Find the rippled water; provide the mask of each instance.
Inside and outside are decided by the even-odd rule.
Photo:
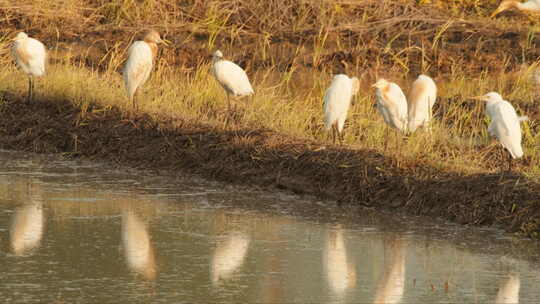
[[[2,254],[0,258],[0,298],[7,303],[357,303],[533,303],[540,302],[539,248],[536,242],[516,239],[495,229],[479,229],[375,213],[364,209],[341,210],[332,203],[280,193],[230,186],[191,177],[178,178],[162,177],[143,172],[110,170],[106,165],[61,160],[55,157],[31,155],[0,151],[0,238]]]

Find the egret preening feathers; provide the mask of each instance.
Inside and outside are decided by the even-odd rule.
[[[429,123],[432,117],[432,109],[437,97],[437,88],[435,82],[429,77],[425,75],[419,75],[417,79],[413,82],[408,101],[408,126],[407,131],[412,133],[418,128],[422,126],[429,127]]]
[[[246,96],[254,94],[253,89],[246,73],[240,66],[230,61],[223,59],[223,55],[221,51],[217,50],[213,55],[213,62],[212,73],[216,79],[224,89],[227,95],[228,107],[230,110],[230,94],[234,97],[239,96]]]
[[[521,11],[530,12],[540,13],[540,0],[529,0],[523,3],[519,1],[513,0],[505,0],[500,3],[500,4],[498,8],[492,13],[491,17],[495,17],[495,16],[503,11],[507,10],[511,8],[515,8]]]
[[[33,38],[28,37],[26,33],[20,31],[13,40],[12,49],[12,54],[17,64],[29,77],[29,83],[27,100],[31,101],[33,97],[34,85],[33,77],[39,77],[45,75],[45,67],[47,56],[45,46],[39,41]]]
[[[165,40],[162,40],[159,33],[154,30],[148,30],[144,36],[143,40],[135,41],[130,47],[128,51],[128,59],[124,69],[123,74],[128,96],[134,109],[136,107],[135,96],[137,89],[146,82],[153,67],[155,58],[157,54],[157,44],[162,43],[166,44]]]
[[[336,134],[341,145],[343,139],[342,137],[342,133],[348,110],[352,97],[359,91],[359,81],[357,77],[350,78],[346,75],[340,74],[334,77],[330,86],[326,91],[324,98],[324,117],[325,129],[328,130],[332,129],[333,141],[335,144]]]
[[[527,120],[527,117],[518,117],[518,116],[513,106],[507,101],[503,100],[502,96],[495,92],[491,92],[485,95],[472,98],[486,102],[486,114],[490,117],[491,121],[488,127],[488,133],[498,139],[503,147],[508,151],[513,159],[519,158],[523,156],[523,152],[521,144],[522,134],[521,136],[520,121]]]
[[[407,100],[401,88],[396,84],[381,78],[375,84],[371,85],[376,88],[376,98],[377,108],[387,125],[406,134],[407,124]],[[388,127],[386,131],[384,146],[386,151],[388,139]],[[398,146],[398,136],[396,132],[396,146]]]
[[[387,125],[402,132],[406,132],[407,124],[407,109],[408,109],[406,97],[400,87],[394,83],[381,78],[372,86],[376,88],[376,96],[377,108]]]

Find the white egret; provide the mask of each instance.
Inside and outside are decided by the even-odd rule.
[[[407,100],[401,88],[396,84],[381,78],[372,86],[376,88],[376,96],[377,108],[387,125],[402,132],[406,132],[407,126]],[[388,136],[388,128],[386,133],[385,150]],[[396,135],[396,142],[397,140],[397,133]]]
[[[527,116],[520,117],[519,118],[513,106],[507,101],[503,100],[502,96],[494,91],[482,96],[473,97],[473,99],[485,101],[486,103],[486,114],[490,117],[491,121],[488,127],[488,133],[498,139],[503,147],[510,153],[512,159],[516,159],[523,156],[523,152],[521,144],[522,136],[520,126],[520,121],[527,120]],[[509,159],[509,167],[511,164],[511,159]]]
[[[223,59],[223,55],[221,51],[218,50],[213,53],[213,62],[212,73],[216,79],[224,89],[227,95],[228,107],[230,110],[230,94],[234,97],[239,96],[246,96],[254,94],[254,91],[246,73],[240,66],[230,61]]]
[[[135,95],[138,88],[146,82],[153,67],[155,58],[157,54],[157,44],[162,43],[166,44],[166,41],[162,40],[158,32],[154,30],[150,30],[145,33],[143,40],[134,41],[128,51],[128,59],[123,71],[123,75],[128,95],[134,109],[136,106]]]
[[[19,32],[13,40],[13,43],[11,49],[15,60],[20,69],[22,69],[28,76],[29,81],[27,101],[31,101],[33,97],[34,85],[34,81],[33,77],[39,77],[45,75],[45,68],[47,57],[45,46],[39,41],[37,39],[31,38],[24,32]]]
[[[332,129],[333,143],[335,143],[336,138],[336,134],[341,145],[343,139],[342,137],[342,133],[348,110],[352,97],[359,91],[359,81],[357,77],[350,78],[346,75],[340,74],[334,77],[330,86],[326,91],[324,98],[324,114],[325,116],[324,121],[326,131]]]
[[[522,2],[514,0],[505,0],[500,3],[500,4],[496,10],[492,13],[491,17],[495,17],[495,16],[503,11],[513,8],[517,9],[521,11],[537,13],[540,13],[540,0],[529,0],[525,2]]]
[[[432,109],[437,97],[437,88],[435,83],[429,76],[423,75],[419,75],[412,85],[408,100],[408,124],[407,131],[412,133],[418,128],[422,126],[429,128],[429,123],[432,116]]]

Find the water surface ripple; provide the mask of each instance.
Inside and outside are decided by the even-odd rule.
[[[107,165],[63,160],[57,157],[0,151],[0,250],[0,298],[7,303],[402,303],[540,303],[540,252],[536,242],[518,239],[493,228],[469,228],[445,223],[385,214],[359,208],[341,209],[332,202],[323,202],[313,198],[233,186],[207,181],[191,176],[169,177],[133,170],[111,170]]]

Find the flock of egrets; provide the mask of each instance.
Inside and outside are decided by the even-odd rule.
[[[427,75],[421,75],[413,83],[408,99],[398,85],[381,78],[373,85],[375,89],[377,108],[388,126],[402,133],[411,133],[421,126],[428,129],[432,114],[432,109],[437,97],[437,88],[435,82]],[[520,121],[527,120],[527,116],[519,117],[512,105],[494,91],[485,95],[471,98],[486,101],[486,113],[491,119],[487,133],[497,138],[513,159],[522,157]],[[159,43],[167,44],[156,30],[149,30],[144,36],[142,40],[133,42],[128,51],[128,58],[123,71],[123,76],[128,96],[133,108],[137,107],[135,98],[137,90],[148,78],[153,67]],[[341,144],[343,138],[343,129],[351,99],[359,91],[359,81],[356,77],[350,78],[346,75],[340,74],[334,77],[324,96],[324,118],[325,130],[331,130],[334,144],[337,138]],[[13,40],[12,53],[17,64],[28,76],[28,101],[32,100],[34,89],[34,77],[44,76],[47,54],[44,46],[40,41],[29,37],[25,32],[19,32]],[[223,54],[218,50],[213,55],[212,73],[227,94],[228,106],[230,110],[230,96],[237,97],[252,95],[254,91],[245,71],[233,62],[223,59]],[[512,7],[522,10],[540,11],[540,0],[530,0],[524,3],[507,0],[502,2],[492,16]]]

